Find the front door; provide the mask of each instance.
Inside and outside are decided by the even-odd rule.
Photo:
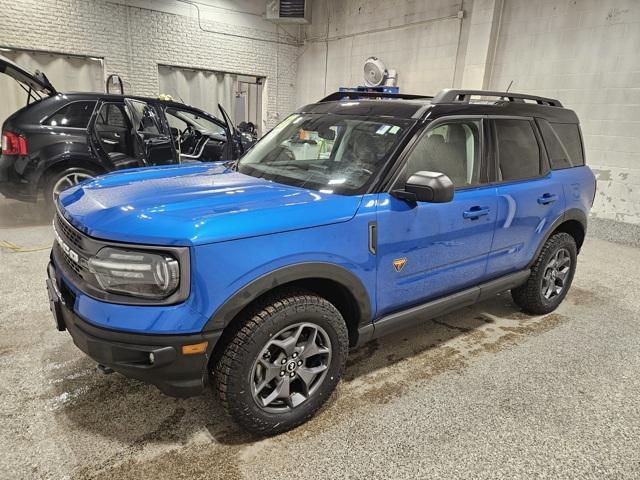
[[[455,292],[480,282],[484,277],[495,226],[497,201],[495,187],[488,184],[484,161],[485,121],[480,118],[458,119],[439,119],[430,125],[406,157],[406,163],[394,187],[400,188],[413,173],[420,171],[432,171],[444,173],[450,177],[456,189],[453,200],[442,204],[419,202],[411,204],[388,193],[379,193],[377,216],[377,316],[385,314]]]
[[[159,115],[155,108],[152,104],[136,99],[126,98],[125,102],[132,119],[134,128],[134,136],[140,147],[139,155],[146,165],[162,165],[178,163],[178,158],[170,133],[165,126],[160,120]]]

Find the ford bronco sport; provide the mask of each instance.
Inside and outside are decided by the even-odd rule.
[[[560,304],[570,288],[595,191],[595,177],[586,165],[577,116],[557,100],[513,93],[446,90],[433,97],[339,92],[293,113],[256,144],[245,156],[235,162],[137,169],[96,177],[60,194],[47,285],[57,329],[68,330],[77,346],[106,369],[154,384],[165,394],[185,397],[202,393],[211,378],[227,412],[246,429],[265,435],[286,431],[308,420],[329,397],[343,373],[349,349],[406,326],[509,290],[518,306],[534,315],[550,312]]]

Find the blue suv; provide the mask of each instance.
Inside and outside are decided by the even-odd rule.
[[[460,308],[509,289],[517,306],[534,315],[553,311],[565,297],[572,281],[596,187],[594,175],[586,165],[578,118],[557,100],[516,93],[446,90],[433,97],[337,92],[290,115],[236,162],[153,167],[107,174],[70,188],[59,195],[47,285],[57,329],[68,330],[77,346],[107,370],[152,383],[168,395],[186,397],[202,393],[211,379],[228,413],[246,429],[265,435],[286,431],[308,420],[329,397],[343,373],[349,349],[424,319]]]

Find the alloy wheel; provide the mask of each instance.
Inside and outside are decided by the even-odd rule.
[[[562,247],[552,256],[545,268],[542,281],[542,294],[545,299],[549,300],[559,295],[563,292],[571,266],[571,258],[568,250]]]
[[[332,349],[329,336],[322,327],[311,323],[296,323],[285,328],[269,340],[254,363],[251,375],[252,397],[261,409],[273,413],[280,413],[292,410],[310,398],[318,389],[325,379],[331,360]]]
[[[93,176],[86,173],[78,172],[74,172],[63,176],[57,180],[52,189],[53,198],[54,202],[58,197],[61,192],[85,180],[94,178]]]

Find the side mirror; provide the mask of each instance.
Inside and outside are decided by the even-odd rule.
[[[174,138],[178,138],[180,135],[180,133],[178,129],[174,127],[171,127],[170,130],[171,134]]]
[[[454,186],[450,178],[443,173],[426,171],[419,171],[412,175],[407,181],[403,190],[396,190],[392,193],[397,197],[410,201],[414,201],[434,203],[444,203],[449,202],[453,199],[454,193]]]

